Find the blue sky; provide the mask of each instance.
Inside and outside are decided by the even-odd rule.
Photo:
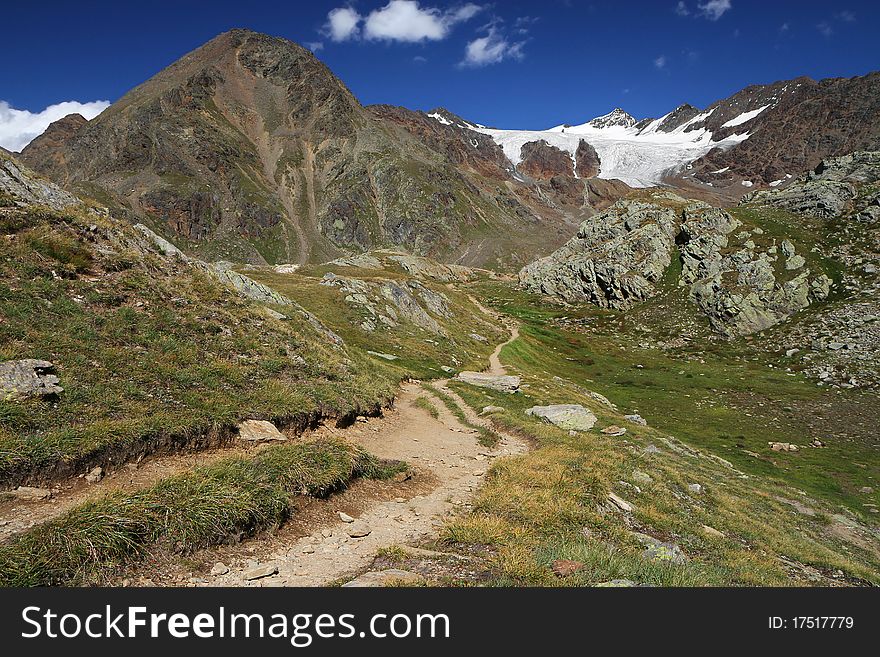
[[[211,37],[233,27],[245,27],[309,44],[364,104],[385,102],[422,110],[442,105],[468,119],[500,127],[543,128],[565,122],[577,123],[620,106],[639,118],[662,115],[684,101],[702,107],[749,85],[806,75],[814,78],[860,75],[880,68],[880,4],[874,0],[845,0],[841,3],[767,0],[679,0],[584,2],[575,0],[442,2],[438,0],[374,0],[297,2],[153,0],[147,3],[85,1],[76,2],[7,3],[3,10],[5,62],[0,69],[0,146],[22,141],[56,115],[78,106],[70,104],[46,113],[46,107],[62,102],[111,101]],[[103,105],[85,105],[93,114]]]

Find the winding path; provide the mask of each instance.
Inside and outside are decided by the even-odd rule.
[[[324,425],[312,435],[339,435],[380,457],[408,461],[415,471],[411,480],[389,484],[359,480],[344,492],[325,500],[304,500],[291,521],[277,533],[262,535],[237,545],[212,548],[192,557],[203,562],[193,572],[193,559],[138,564],[124,576],[138,583],[159,585],[246,586],[320,586],[348,577],[369,565],[382,548],[419,542],[436,536],[444,519],[458,507],[467,506],[494,458],[521,453],[528,448],[523,439],[502,433],[500,443],[491,449],[479,445],[479,432],[462,424],[437,398],[415,383],[402,384],[393,409],[380,418],[364,418],[344,430]],[[235,446],[203,453],[156,458],[141,465],[124,467],[96,484],[88,485],[80,480],[70,483],[70,488],[58,490],[53,500],[0,506],[1,533],[9,535],[58,516],[76,505],[115,490],[131,490],[146,486],[168,476],[227,456],[252,452],[254,447]],[[448,385],[448,380],[438,380],[429,385],[453,398],[472,425],[490,427],[491,423],[474,412]],[[515,327],[509,339],[496,347],[489,359],[489,372],[502,375],[501,349],[519,336]],[[277,575],[249,582],[243,573],[257,565],[277,567]],[[339,510],[357,519],[358,526],[367,525],[370,534],[359,538],[348,536],[353,525],[342,521]],[[217,560],[229,565],[227,573],[210,575],[211,567]],[[436,417],[421,405],[420,397],[429,399],[436,410]]]

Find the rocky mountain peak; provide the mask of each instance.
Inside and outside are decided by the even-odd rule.
[[[621,108],[616,108],[607,114],[593,119],[588,124],[596,128],[621,127],[628,128],[633,126],[638,122],[635,118]]]

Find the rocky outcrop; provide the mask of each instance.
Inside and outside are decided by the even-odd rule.
[[[545,140],[527,142],[522,146],[521,151],[522,160],[517,167],[518,171],[536,180],[548,180],[558,175],[571,176],[573,171],[574,164],[570,155],[557,147],[549,145]]]
[[[758,247],[750,231],[739,230],[742,224],[727,212],[700,202],[689,202],[665,192],[653,201],[625,200],[583,223],[576,237],[556,252],[522,269],[520,273],[520,284],[528,290],[545,294],[570,303],[592,303],[600,307],[626,310],[656,294],[659,282],[675,257],[680,258],[682,267],[678,284],[687,288],[689,297],[709,319],[714,329],[727,336],[739,336],[761,331],[784,320],[813,302],[827,299],[832,281],[824,273],[812,274],[803,255],[799,254],[791,241],[767,242]]]
[[[11,159],[0,158],[0,195],[15,198],[17,203],[43,205],[57,211],[61,211],[67,208],[80,203],[78,199],[51,183],[42,181],[20,168],[16,162]]]
[[[682,266],[680,284],[689,286],[691,298],[709,318],[714,328],[725,335],[733,336],[746,335],[769,328],[808,306],[812,300],[824,300],[830,280],[823,274],[811,281],[809,269],[804,268],[805,258],[795,253],[795,246],[788,240],[783,241],[781,248],[758,248],[748,232],[739,233],[734,240],[731,235],[741,224],[724,211],[701,204],[692,204],[684,209],[684,220],[679,238]],[[783,257],[785,273],[781,274],[773,264]]]
[[[621,200],[607,210],[583,222],[576,236],[555,253],[521,269],[519,276],[520,282],[526,289],[556,297],[570,303],[589,302],[604,308],[627,309],[656,293],[656,284],[672,261],[680,215],[674,208],[633,200]]]
[[[442,282],[461,282],[473,279],[475,274],[474,269],[460,265],[439,263],[427,258],[405,254],[395,254],[386,259],[397,264],[410,275],[420,278],[426,278]]]
[[[583,178],[594,178],[600,173],[601,165],[600,158],[595,148],[582,139],[580,141],[575,153],[575,171],[578,177]]]
[[[756,203],[773,206],[793,212],[824,218],[840,217],[850,207],[857,196],[857,186],[875,182],[880,179],[880,152],[857,152],[846,156],[823,160],[815,169],[783,188],[758,191],[743,197],[742,203]]]
[[[58,385],[60,379],[55,374],[55,367],[53,363],[44,360],[28,359],[0,362],[0,399],[9,400],[22,399],[30,397],[48,397],[55,396],[63,392],[63,388]]]
[[[329,272],[322,277],[321,285],[339,288],[346,302],[359,310],[364,315],[360,327],[367,332],[396,327],[402,322],[407,322],[435,335],[445,336],[449,334],[438,320],[448,319],[452,317],[446,296],[427,287],[415,279],[399,282],[394,280],[370,281],[339,276]]]

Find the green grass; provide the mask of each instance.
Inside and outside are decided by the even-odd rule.
[[[711,335],[706,325],[690,318],[697,315],[679,290],[672,290],[625,314],[589,308],[573,309],[550,305],[535,297],[497,284],[479,284],[478,291],[498,308],[522,321],[522,338],[505,349],[506,364],[535,378],[530,383],[538,389],[555,375],[603,394],[627,413],[637,410],[653,425],[694,446],[708,450],[728,460],[747,473],[775,478],[834,504],[842,505],[870,521],[863,504],[867,501],[878,503],[877,494],[860,493],[862,486],[876,487],[880,469],[873,440],[828,440],[828,435],[816,429],[811,436],[796,419],[792,409],[807,414],[827,403],[838,406],[847,400],[870,410],[877,401],[868,392],[823,390],[795,372],[784,371],[788,363],[779,355],[762,351],[748,340],[726,341]],[[645,339],[660,340],[677,338],[683,317],[696,323],[699,338],[671,349],[641,346]],[[827,443],[827,449],[803,449],[795,453],[772,453],[767,442],[776,441],[805,445],[815,437]]]
[[[435,405],[426,397],[420,396],[415,400],[414,405],[428,412],[430,416],[434,419],[439,419],[439,411]]]
[[[447,297],[451,318],[434,317],[446,332],[446,336],[433,334],[402,319],[396,328],[382,326],[372,333],[362,329],[361,324],[369,315],[360,306],[346,302],[338,288],[320,284],[321,277],[332,268],[309,266],[293,274],[280,274],[264,269],[247,272],[249,276],[269,286],[299,303],[317,316],[349,344],[364,351],[368,350],[395,355],[399,359],[384,365],[389,371],[396,372],[400,378],[410,377],[425,379],[441,378],[447,376],[441,368],[447,366],[463,369],[483,369],[494,344],[503,339],[504,332],[468,300],[466,296],[442,284],[420,281],[428,288]],[[386,280],[401,282],[411,277],[392,270],[372,271],[340,267],[331,269],[341,276],[380,283]],[[470,337],[471,332],[481,335],[488,341],[483,342]]]
[[[501,359],[530,384],[516,396],[454,383],[455,390],[474,410],[490,403],[506,409],[492,415],[493,422],[504,431],[528,438],[535,448],[524,455],[496,461],[474,502],[473,512],[456,517],[444,530],[443,543],[468,553],[488,551],[495,585],[581,586],[621,579],[660,586],[769,586],[813,583],[805,573],[811,568],[827,577],[839,568],[851,582],[880,582],[880,556],[876,549],[843,540],[829,531],[829,508],[816,501],[817,515],[802,516],[777,498],[809,500],[786,485],[759,475],[744,477],[706,451],[697,451],[655,429],[626,422],[615,412],[576,390],[570,382],[546,377],[543,368],[551,366],[550,357],[536,366],[520,354],[533,339],[527,334],[504,349]],[[525,415],[528,406],[565,401],[591,407],[599,418],[597,429],[612,423],[628,427],[626,436],[613,438],[594,431],[574,435]],[[689,560],[682,565],[646,560],[631,529],[679,545]],[[571,559],[585,564],[579,573],[559,579],[549,568],[555,559]],[[607,507],[606,496],[612,491],[632,504],[635,511],[628,517]],[[635,469],[649,474],[653,482],[633,487]],[[724,533],[723,539],[705,534],[703,524]],[[698,482],[704,491],[695,495],[687,487]],[[800,564],[801,572],[791,572],[788,563]],[[645,451],[650,444],[659,448],[659,452]],[[564,351],[554,357],[565,363]]]
[[[232,458],[163,480],[154,486],[131,493],[118,493],[81,505],[0,545],[0,587],[70,585],[100,582],[113,568],[136,560],[157,549],[183,553],[245,537],[281,524],[295,512],[297,495],[324,496],[343,487],[355,477],[387,478],[407,467],[403,464],[383,462],[339,440],[330,440],[271,446],[252,459]]]
[[[271,419],[281,425],[304,426],[320,416],[336,416],[373,409],[391,397],[402,374],[357,352],[334,348],[305,321],[292,313],[288,322],[270,318],[259,305],[244,300],[198,270],[119,248],[119,243],[104,241],[105,232],[123,230],[119,224],[103,219],[96,234],[87,229],[97,218],[32,211],[5,217],[6,229],[15,236],[0,241],[0,361],[34,357],[55,363],[64,390],[57,401],[0,401],[0,482],[13,484],[49,473],[78,474],[111,458],[117,463],[156,449],[216,444],[232,433],[237,422],[244,418]]]

